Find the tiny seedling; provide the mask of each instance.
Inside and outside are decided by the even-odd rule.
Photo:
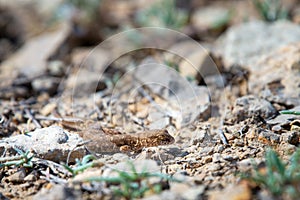
[[[233,16],[234,12],[233,10],[229,10],[229,12],[223,17],[213,22],[212,27],[212,29],[217,30],[215,29],[219,29],[223,27],[228,24],[229,24],[229,23]]]
[[[180,182],[168,175],[160,173],[155,173],[144,171],[144,170],[140,173],[138,173],[133,163],[129,162],[128,163],[129,167],[130,165],[131,171],[127,172],[127,171],[114,170],[119,174],[115,177],[93,177],[86,180],[87,181],[91,181],[104,182],[110,184],[114,184],[114,188],[113,189],[114,195],[123,197],[124,198],[128,200],[143,197],[146,192],[151,191],[155,193],[159,193],[162,191],[162,187],[161,183],[149,183],[149,178],[153,177],[157,177],[163,179],[161,180],[174,181]],[[118,185],[117,187],[115,186]]]
[[[82,21],[90,22],[96,19],[97,14],[99,7],[101,4],[101,0],[90,0],[86,1],[78,0],[64,0],[66,1],[62,1],[54,11],[53,15],[53,20],[61,20],[67,18],[72,14],[72,9],[74,13],[75,9],[77,12],[80,11],[81,15],[80,17]]]
[[[14,150],[20,155],[16,156],[0,158],[0,162],[2,162],[7,161],[4,163],[0,163],[0,168],[6,167],[9,166],[17,166],[29,167],[29,168],[33,167],[33,163],[32,160],[33,156],[30,152],[29,150],[25,152],[17,148],[14,148]]]
[[[82,161],[81,161],[78,159],[76,159],[76,164],[74,168],[73,166],[73,168],[67,165],[64,165],[64,166],[68,171],[72,173],[73,176],[77,175],[78,173],[83,171],[88,168],[92,167],[96,164],[92,161],[96,159],[93,155],[87,155],[83,157]]]
[[[164,63],[171,68],[177,71],[178,73],[180,71],[178,63],[168,60],[164,60]]]
[[[274,150],[268,149],[265,156],[266,168],[265,170],[260,170],[258,166],[254,163],[254,173],[246,175],[244,173],[241,178],[247,179],[254,182],[258,186],[267,190],[275,197],[282,196],[280,197],[287,196],[291,199],[297,199],[300,195],[300,166],[299,168],[300,160],[300,149],[297,150],[290,158],[289,162],[287,163],[280,159],[280,158]]]
[[[187,22],[188,21],[188,17],[187,13],[182,10],[177,8],[175,4],[175,0],[161,0],[156,3],[155,3],[150,7],[146,9],[139,12],[136,18],[137,23],[143,26],[153,26],[164,27],[168,28],[179,29],[184,26]]]
[[[300,112],[298,111],[297,111],[283,110],[278,113],[283,114],[289,114],[296,115],[300,115]]]
[[[271,22],[276,21],[282,19],[287,19],[288,17],[288,12],[282,5],[281,0],[253,0],[253,2],[255,6],[262,18],[266,21]]]

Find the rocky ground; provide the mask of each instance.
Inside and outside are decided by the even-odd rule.
[[[147,2],[135,0],[130,2],[102,0],[83,3],[72,1],[58,1],[48,2],[38,1],[0,4],[0,28],[2,33],[0,40],[0,154],[0,191],[1,199],[208,199],[296,199],[300,194],[299,170],[300,114],[300,4],[295,1],[283,1],[273,17],[272,8],[267,9],[268,16],[255,5],[255,1],[180,1]],[[87,148],[87,141],[77,133],[94,134],[95,127],[92,123],[107,129],[116,130],[132,136],[139,132],[155,129],[166,129],[175,139],[174,143],[160,146],[148,147],[136,152],[109,153],[98,150],[91,155]],[[139,28],[156,25],[161,28]],[[99,139],[99,145],[104,146],[106,142]]]

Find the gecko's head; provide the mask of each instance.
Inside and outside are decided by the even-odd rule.
[[[155,138],[156,142],[157,140],[158,145],[166,145],[174,143],[175,141],[174,137],[170,135],[168,131],[165,129],[166,130],[161,131],[163,130],[157,131]]]

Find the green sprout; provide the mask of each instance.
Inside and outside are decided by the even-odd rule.
[[[101,2],[101,0],[90,0],[86,1],[78,0],[67,0],[67,2],[73,5],[79,9],[85,12],[87,16],[91,19],[94,19],[96,15],[97,11],[98,13],[99,6]]]
[[[0,163],[0,168],[2,168],[8,166],[14,166],[12,165],[19,167],[17,166],[29,167],[33,167],[33,163],[32,160],[33,156],[30,152],[29,150],[24,153],[23,151],[17,148],[14,148],[14,150],[20,155],[16,156],[0,158],[0,162],[2,162],[7,161],[4,163]]]
[[[300,115],[300,112],[298,111],[297,111],[283,110],[278,113],[283,114],[289,114],[296,115]]]
[[[271,22],[282,19],[287,19],[288,17],[288,12],[285,8],[284,9],[280,0],[253,0],[253,2],[256,8],[265,21]]]
[[[180,9],[176,8],[175,1],[176,0],[161,0],[150,7],[144,10],[140,11],[137,15],[136,19],[137,23],[143,26],[154,26],[178,29],[182,28],[187,22],[188,20],[188,16],[186,12]]]
[[[54,10],[53,17],[52,21],[58,21],[62,20],[71,16],[72,10],[76,9],[78,10],[82,13],[81,20],[86,22],[90,22],[94,20],[96,18],[97,14],[101,1],[102,0],[90,0],[86,1],[78,0],[65,0],[61,2],[61,4]]]
[[[92,161],[96,159],[93,155],[87,155],[83,157],[82,161],[81,161],[78,159],[76,159],[76,163],[75,167],[71,168],[70,166],[66,165],[63,166],[68,170],[68,171],[72,173],[73,176],[77,175],[78,173],[83,171],[88,168],[92,167],[96,165],[96,163]]]
[[[230,9],[228,13],[227,13],[221,18],[215,21],[214,22],[212,25],[212,29],[219,29],[223,27],[229,23],[233,16],[234,11],[231,8],[231,11]]]
[[[178,72],[180,71],[178,63],[175,62],[170,60],[164,60],[164,64],[170,67],[171,68],[172,68]]]
[[[131,162],[128,162],[129,167],[130,165],[131,171],[129,172],[118,170],[114,170],[119,174],[115,177],[94,177],[86,179],[86,181],[88,181],[105,182],[109,184],[113,184],[116,188],[113,188],[114,195],[123,197],[124,198],[128,200],[138,198],[142,198],[145,194],[147,191],[151,191],[155,193],[159,193],[162,191],[162,187],[160,183],[156,183],[152,184],[148,182],[149,178],[153,177],[157,177],[163,179],[161,180],[174,181],[179,181],[175,179],[166,174],[158,173],[154,173],[148,172],[144,170],[143,171],[139,173]]]
[[[272,195],[276,196],[280,196],[280,195],[284,196],[286,195],[290,197],[290,199],[297,199],[300,194],[300,166],[299,168],[300,160],[300,149],[297,150],[290,158],[288,163],[283,162],[274,150],[268,149],[265,156],[266,162],[266,172],[260,172],[257,165],[254,163],[254,173],[246,175],[242,175],[242,178],[247,179],[252,181],[262,188],[268,190]]]

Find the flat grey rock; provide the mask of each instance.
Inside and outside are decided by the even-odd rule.
[[[77,134],[72,134],[65,131],[60,127],[56,126],[52,126],[46,128],[38,129],[32,132],[26,134],[14,136],[4,139],[0,141],[0,154],[2,154],[6,151],[13,152],[15,147],[25,152],[29,150],[33,152],[35,157],[41,158],[49,160],[56,162],[66,161],[67,158],[70,151],[72,151],[70,158],[70,161],[74,161],[76,157],[77,158],[82,158],[85,154],[85,150],[83,146],[75,148],[75,146],[83,141]]]

